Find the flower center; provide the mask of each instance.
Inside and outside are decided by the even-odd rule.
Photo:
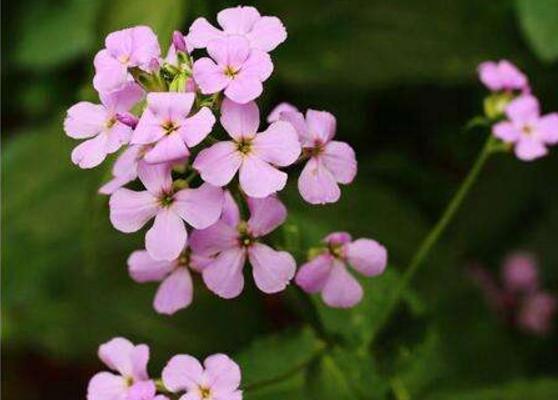
[[[128,376],[127,376],[124,378],[125,384],[127,387],[131,387],[133,385],[134,381],[132,377]]]
[[[181,253],[178,259],[178,266],[181,267],[187,267],[190,263],[190,249],[188,248]]]
[[[123,64],[128,64],[128,63],[130,60],[130,56],[125,54],[118,56],[118,61]]]
[[[530,136],[534,131],[533,127],[529,125],[524,125],[522,129],[522,133],[525,135]]]
[[[107,120],[105,124],[106,128],[109,129],[113,127],[116,124],[117,120],[116,116],[113,116]]]
[[[174,202],[173,193],[163,193],[159,199],[159,202],[162,207],[168,207]]]
[[[236,69],[231,66],[226,66],[223,72],[228,77],[233,78],[238,74],[239,70]]]
[[[322,144],[321,143],[317,143],[314,147],[307,147],[303,148],[303,156],[311,158],[311,157],[315,157],[318,156],[323,153],[324,148]]]
[[[239,232],[239,243],[241,247],[250,247],[255,241],[255,239],[251,233],[250,233],[248,225],[245,221],[241,221],[237,227],[237,231]]]
[[[344,258],[345,253],[344,255],[343,245],[341,244],[337,244],[331,243],[329,244],[328,245],[328,249],[331,255],[336,258],[340,259]]]
[[[250,153],[252,146],[251,139],[243,138],[241,140],[236,143],[237,149],[241,154],[247,155]]]
[[[203,400],[210,400],[211,398],[211,392],[210,388],[204,386],[200,386],[199,389],[200,395]]]
[[[180,126],[175,124],[172,120],[167,120],[169,121],[166,121],[160,126],[165,130],[165,134],[168,135],[177,130],[181,127]]]

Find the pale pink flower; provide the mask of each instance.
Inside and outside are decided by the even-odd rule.
[[[557,309],[557,301],[555,296],[544,292],[537,292],[526,297],[523,302],[517,320],[520,327],[522,329],[533,334],[543,336],[551,331],[553,319]]]
[[[137,383],[131,387],[128,391],[127,396],[124,400],[168,400],[168,397],[161,395],[156,395],[156,384],[152,381],[143,381]]]
[[[251,48],[258,49],[269,53],[285,40],[287,36],[287,32],[281,21],[277,17],[267,16],[261,16],[256,8],[248,6],[238,6],[220,11],[217,16],[217,20],[222,29],[216,28],[212,25],[203,17],[197,18],[191,26],[187,38],[190,43],[196,48],[202,48],[207,47],[210,42],[214,40],[230,36],[241,36],[247,39]]]
[[[283,102],[276,106],[270,113],[267,118],[267,122],[270,123],[275,122],[282,119],[282,115],[283,113],[292,112],[299,112],[299,110],[293,105],[289,103],[285,102]]]
[[[515,153],[518,158],[525,161],[530,161],[541,157],[547,154],[547,146],[558,143],[558,113],[553,113],[541,116],[539,102],[533,95],[522,95],[510,102],[506,108],[505,113],[508,120],[495,124],[492,129],[493,135],[507,143],[513,144]]]
[[[149,150],[151,146],[137,145],[132,145],[120,154],[113,165],[111,173],[112,171],[113,178],[102,186],[99,190],[99,193],[107,195],[113,194],[114,192],[137,178],[138,165],[144,162],[143,159],[145,152]]]
[[[336,121],[333,115],[326,111],[307,110],[305,117],[292,106],[284,103],[272,111],[269,118],[290,122],[297,131],[303,150],[303,154],[309,158],[298,180],[298,188],[304,200],[312,204],[321,204],[337,202],[341,194],[339,184],[348,184],[352,182],[357,173],[357,163],[354,151],[347,143],[333,140],[336,129]]]
[[[100,94],[101,105],[83,101],[76,104],[68,110],[64,123],[64,129],[67,135],[75,139],[86,139],[73,150],[71,156],[73,163],[82,168],[92,168],[103,162],[107,155],[115,152],[124,144],[128,143],[132,134],[132,128],[120,122],[117,118],[117,113],[128,112],[143,96],[143,91],[137,84],[129,83],[119,90],[108,94]]]
[[[241,371],[238,365],[234,361],[224,354],[215,354],[210,356],[205,359],[203,365],[195,358],[189,355],[182,354],[172,357],[163,370],[162,375],[162,379],[166,388],[175,393],[186,392],[180,399],[185,400],[242,400],[242,391],[239,389],[241,380]]]
[[[185,222],[197,229],[204,229],[215,223],[221,214],[223,203],[223,193],[222,189],[206,183],[195,189],[190,188],[174,191],[170,169],[171,165],[165,164],[159,164],[155,165],[143,164],[138,167],[138,177],[147,190],[139,192],[123,188],[116,191],[110,198],[110,220],[115,228],[125,233],[134,232],[140,229],[151,219],[155,218],[153,225],[148,231],[145,238],[146,248],[152,258],[159,260],[172,260],[177,259],[187,243],[187,233]]]
[[[188,307],[191,303],[193,298],[193,284],[190,269],[200,273],[211,259],[192,253],[188,247],[180,255],[177,259],[171,261],[161,260],[154,260],[147,251],[143,250],[134,251],[128,259],[128,267],[129,273],[133,280],[139,283],[162,281],[155,296],[153,306],[158,313],[170,315],[181,309]]]
[[[358,239],[353,242],[349,233],[337,232],[327,236],[324,240],[327,245],[327,250],[302,266],[296,275],[295,282],[308,293],[314,293],[321,292],[322,298],[326,304],[332,307],[344,308],[353,307],[361,301],[363,294],[363,290],[360,284],[348,271],[349,264],[356,271],[367,277],[371,277],[382,274],[387,264],[387,251],[382,245],[372,239]]]
[[[509,91],[514,90],[529,91],[529,83],[527,77],[513,64],[506,60],[501,60],[497,62],[489,61],[481,63],[478,68],[479,79],[490,91]]]
[[[533,255],[528,253],[514,253],[506,258],[502,267],[502,278],[503,284],[506,290],[517,293],[529,293],[533,292],[539,288],[539,281],[537,263]]]
[[[156,36],[152,30],[146,26],[137,26],[134,27],[110,33],[105,40],[105,48],[97,53],[94,60],[95,74],[93,81],[94,88],[100,92],[109,92],[118,89],[124,84],[132,79],[127,68],[136,67],[147,69],[151,61],[160,57],[160,47]]]
[[[226,97],[238,103],[245,104],[257,98],[263,91],[263,82],[267,80],[273,71],[273,66],[270,56],[262,50],[251,49],[248,40],[240,36],[232,36],[221,39],[213,40],[207,45],[207,51],[211,58],[206,57],[196,60],[193,66],[193,76],[202,93],[207,95],[223,91]]]
[[[215,118],[209,108],[203,107],[193,115],[190,114],[195,98],[195,93],[179,93],[165,92],[163,93],[148,93],[147,98],[147,106],[142,115],[131,139],[131,144],[153,144],[153,148],[146,153],[144,158],[147,163],[162,163],[186,158],[190,153],[189,148],[199,144],[211,131],[215,122]]]
[[[215,225],[203,230],[194,230],[190,241],[190,245],[195,253],[216,258],[205,267],[202,272],[203,279],[208,288],[218,295],[224,298],[234,298],[242,292],[244,285],[243,268],[248,257],[252,268],[252,274],[257,287],[265,293],[274,293],[284,290],[295,274],[296,262],[290,254],[284,251],[277,251],[259,241],[260,238],[270,233],[285,221],[287,214],[285,206],[274,195],[263,199],[247,198],[250,215],[249,221],[242,221],[238,208],[230,194],[226,192],[222,218]]]
[[[125,338],[117,337],[104,344],[99,347],[98,354],[99,358],[114,372],[100,372],[93,376],[89,383],[87,393],[87,400],[150,400],[154,397],[145,397],[155,389],[153,382],[149,380],[147,369],[147,365],[149,358],[149,348],[145,344],[135,345]]]
[[[203,180],[217,186],[224,186],[228,184],[239,170],[240,186],[247,195],[252,197],[263,198],[283,189],[287,181],[287,174],[275,168],[289,166],[296,161],[301,151],[296,132],[290,124],[284,121],[273,122],[264,132],[257,133],[259,122],[259,111],[257,105],[253,102],[241,105],[225,99],[222,106],[221,123],[233,140],[219,142],[200,152],[192,166],[199,171]]]

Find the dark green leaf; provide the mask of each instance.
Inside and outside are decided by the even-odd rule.
[[[516,0],[520,24],[523,32],[532,48],[539,58],[545,61],[555,61],[558,57],[558,42],[556,39],[558,36],[558,0]]]

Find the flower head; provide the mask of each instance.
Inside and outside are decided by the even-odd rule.
[[[230,36],[240,36],[245,38],[248,42],[250,47],[264,51],[269,52],[274,49],[286,39],[287,35],[285,28],[282,23],[277,17],[267,16],[261,16],[256,8],[248,6],[238,6],[220,11],[217,16],[217,20],[222,29],[216,28],[205,19],[201,17],[195,20],[190,29],[187,37],[189,42],[196,48],[203,48],[208,46],[211,41]]]
[[[527,297],[524,301],[518,315],[518,321],[519,327],[526,331],[536,335],[546,335],[551,329],[554,316],[556,312],[558,303],[556,297],[550,294],[540,291]]]
[[[110,92],[119,88],[131,79],[128,68],[133,67],[148,68],[151,61],[160,57],[160,47],[156,36],[150,27],[145,26],[134,27],[110,33],[105,40],[105,48],[97,53],[94,60],[95,72],[93,82],[94,88],[100,92]]]
[[[148,231],[145,238],[146,248],[152,258],[159,260],[175,260],[186,246],[187,240],[187,233],[184,222],[198,229],[204,229],[215,223],[221,214],[223,201],[223,193],[221,189],[206,183],[196,189],[188,188],[177,191],[173,188],[170,165],[166,164],[151,165],[144,163],[138,167],[139,178],[147,190],[139,192],[123,188],[116,191],[110,198],[110,219],[114,227],[119,230],[126,233],[138,231],[151,219],[155,218],[154,224]]]
[[[506,290],[517,293],[529,293],[539,289],[539,281],[537,265],[536,261],[533,255],[528,253],[514,253],[507,257],[502,267],[502,278],[503,284]]]
[[[206,57],[196,60],[193,66],[193,77],[203,94],[213,94],[223,90],[226,97],[238,103],[245,104],[259,97],[263,90],[263,82],[268,79],[274,69],[270,56],[262,50],[251,49],[248,40],[240,36],[231,36],[225,38],[213,40],[207,45],[207,51],[211,58]]]
[[[346,308],[354,306],[361,301],[363,294],[362,288],[358,282],[348,271],[348,265],[365,276],[370,277],[382,274],[387,264],[387,250],[376,241],[369,239],[358,239],[353,242],[349,233],[337,232],[327,236],[324,240],[327,246],[326,251],[309,261],[300,268],[294,281],[307,292],[312,293],[321,292],[322,298],[326,304],[332,307]]]
[[[99,372],[90,380],[87,392],[87,400],[119,400],[123,399],[136,400],[150,400],[154,398],[155,385],[150,381],[147,372],[147,365],[149,358],[149,347],[143,344],[135,345],[126,339],[118,337],[113,339],[99,347],[98,356],[114,372]],[[152,396],[147,396],[153,391]]]
[[[479,77],[482,83],[491,91],[510,91],[514,90],[525,91],[529,91],[529,83],[527,77],[515,66],[507,60],[501,60],[497,62],[489,61],[481,63],[478,68]]]
[[[193,287],[190,269],[200,273],[211,259],[192,253],[190,248],[186,248],[177,259],[171,261],[161,260],[154,260],[146,250],[139,250],[132,253],[128,259],[129,274],[136,282],[140,283],[158,281],[162,282],[155,296],[153,305],[155,310],[159,313],[164,314],[172,314],[181,309],[185,308],[191,304],[193,297]]]
[[[290,124],[284,121],[273,122],[264,132],[257,133],[259,122],[259,111],[257,105],[253,102],[243,105],[238,104],[226,99],[222,104],[221,124],[233,140],[220,142],[200,152],[192,165],[199,171],[203,180],[217,186],[223,186],[229,183],[239,170],[240,185],[245,193],[251,197],[263,198],[283,189],[287,181],[287,174],[275,168],[289,166],[296,161],[301,151],[296,132]]]
[[[271,113],[269,118],[290,122],[297,131],[304,153],[309,159],[298,180],[298,187],[303,199],[312,204],[332,203],[338,201],[341,195],[339,184],[348,184],[352,182],[357,172],[357,163],[354,151],[349,145],[343,142],[333,140],[336,128],[336,121],[333,115],[325,111],[307,110],[306,116],[285,104],[281,104]]]
[[[541,116],[539,102],[533,95],[523,95],[510,102],[505,111],[508,120],[495,124],[492,129],[493,135],[507,143],[513,144],[515,153],[518,158],[525,161],[530,161],[541,157],[547,154],[547,146],[558,143],[558,113],[553,113]]]
[[[215,122],[215,118],[209,108],[203,106],[198,112],[189,116],[195,99],[195,93],[176,93],[167,92],[163,93],[149,93],[147,97],[147,105],[132,136],[131,143],[136,144],[153,144],[153,148],[146,153],[144,158],[147,163],[162,163],[186,158],[190,153],[188,148],[199,144],[211,131]]]
[[[194,357],[187,355],[177,355],[171,358],[163,370],[162,377],[164,385],[172,392],[181,392],[185,391],[187,393],[180,399],[187,400],[242,400],[242,392],[239,388],[241,380],[241,372],[239,367],[234,361],[224,354],[215,354],[208,357],[204,360],[203,365]]]
[[[247,258],[252,266],[252,272],[257,287],[265,293],[275,293],[283,290],[294,276],[296,265],[294,258],[288,253],[283,251],[277,251],[260,242],[260,238],[268,234],[282,224],[286,218],[287,211],[284,205],[275,197],[271,196],[264,199],[247,198],[250,214],[250,218],[246,221],[242,220],[239,210],[230,193],[226,192],[222,218],[215,225],[203,230],[195,230],[192,234],[190,245],[195,253],[215,258],[205,266],[202,272],[203,278],[208,288],[218,295],[224,298],[234,298],[242,292],[244,285],[243,268]]]
[[[123,145],[129,142],[133,129],[118,120],[117,114],[126,112],[134,106],[143,96],[143,90],[134,83],[128,83],[119,90],[108,94],[100,94],[101,104],[95,104],[83,101],[76,104],[69,109],[64,124],[64,128],[67,135],[75,139],[87,139],[77,146],[72,152],[71,158],[74,163],[82,168],[92,168],[103,162],[107,155],[115,152]]]

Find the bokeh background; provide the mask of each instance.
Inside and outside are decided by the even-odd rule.
[[[483,128],[463,129],[471,118],[482,113],[482,100],[487,93],[476,80],[475,69],[482,60],[508,58],[527,72],[545,111],[558,110],[558,0],[501,0],[383,0],[321,1],[270,0],[255,3],[263,14],[280,16],[288,29],[289,39],[272,54],[276,69],[259,104],[265,113],[285,99],[298,106],[329,110],[338,117],[338,137],[351,143],[357,152],[360,169],[355,184],[345,189],[338,205],[308,209],[291,186],[282,196],[293,212],[280,240],[297,245],[316,243],[325,231],[348,229],[356,236],[375,237],[391,250],[390,274],[368,284],[364,305],[343,315],[319,309],[327,326],[333,320],[342,343],[350,343],[353,330],[379,331],[379,339],[368,349],[375,369],[370,374],[339,367],[334,375],[336,389],[364,384],[358,395],[336,392],[336,398],[447,399],[558,399],[558,336],[553,332],[541,337],[523,333],[493,314],[467,273],[467,266],[477,262],[497,276],[503,258],[516,248],[530,251],[537,255],[546,290],[558,294],[558,151],[539,161],[525,164],[504,153],[492,158],[448,233],[420,271],[396,317],[385,327],[374,326],[374,317],[416,247],[466,173],[488,132]],[[171,318],[157,315],[150,306],[156,285],[137,285],[128,278],[125,264],[128,253],[141,246],[142,234],[124,236],[110,227],[106,197],[96,196],[96,190],[106,178],[109,164],[84,172],[70,163],[70,150],[77,143],[63,134],[62,125],[65,110],[80,99],[96,100],[91,84],[93,56],[108,32],[139,23],[152,25],[165,49],[174,28],[184,31],[197,15],[214,20],[217,11],[236,2],[214,0],[25,0],[3,2],[2,35],[2,392],[6,399],[83,398],[88,378],[102,366],[96,357],[97,345],[118,334],[152,346],[154,372],[172,353],[185,352],[199,356],[219,351],[238,354],[265,335],[293,330],[305,324],[294,288],[279,296],[263,296],[250,285],[240,298],[227,302],[208,294],[197,281],[194,305]],[[320,381],[306,375],[278,392],[251,397],[263,399],[331,398],[333,392],[320,393]],[[254,352],[273,359],[273,341]],[[331,382],[321,365],[314,367]],[[293,357],[304,351],[294,346]]]

